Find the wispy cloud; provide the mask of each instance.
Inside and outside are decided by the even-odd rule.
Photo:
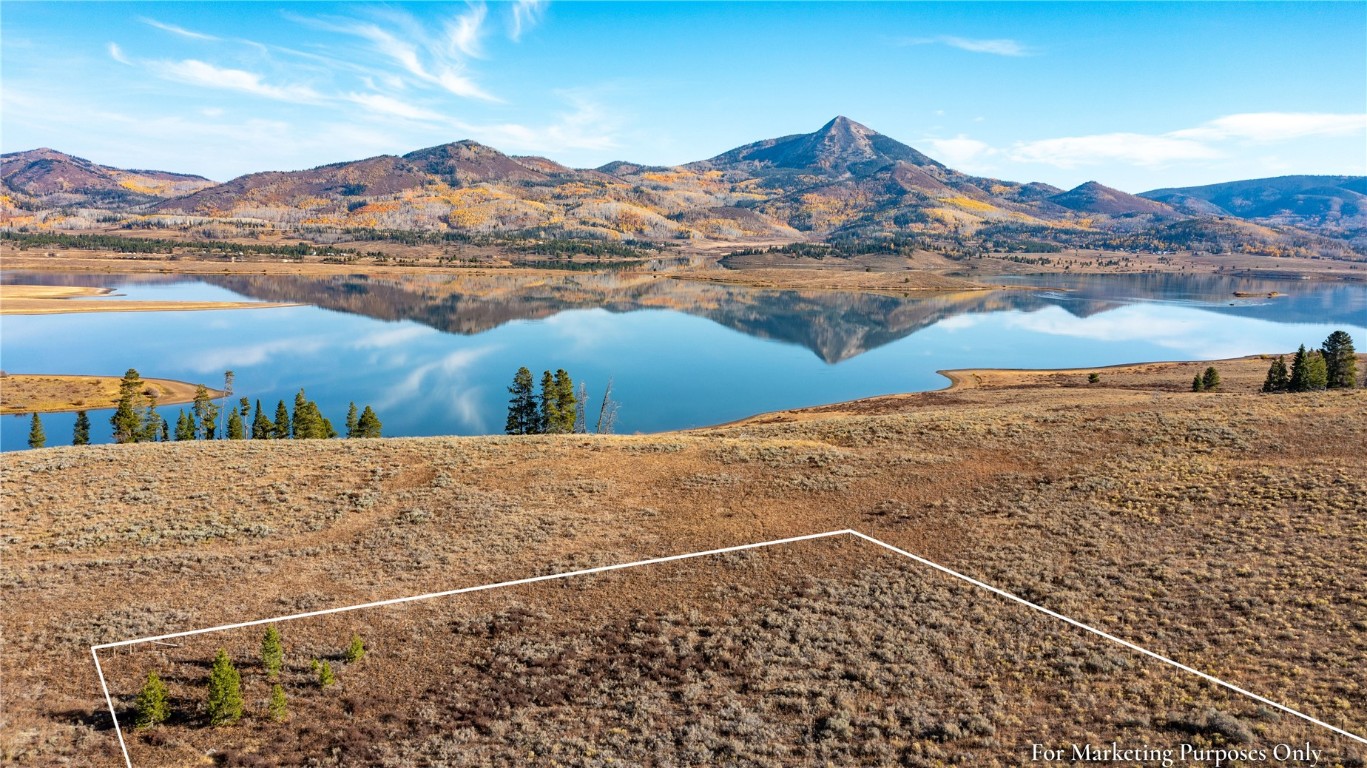
[[[972,166],[990,158],[1005,158],[1014,162],[1041,164],[1066,169],[1107,164],[1118,164],[1147,168],[1158,168],[1183,163],[1221,160],[1254,146],[1325,137],[1367,136],[1367,114],[1297,113],[1264,112],[1234,114],[1213,119],[1194,127],[1155,134],[1116,132],[1023,141],[999,148],[961,134],[953,139],[924,139],[939,158],[952,165]]]
[[[519,41],[525,32],[538,24],[547,4],[546,0],[516,0],[511,6],[511,25],[508,36],[514,41]]]
[[[1178,162],[1215,159],[1224,156],[1221,151],[1205,143],[1191,139],[1120,132],[1106,134],[1048,139],[1017,143],[1008,152],[1010,158],[1019,162],[1046,164],[1061,168],[1074,168],[1078,166],[1117,163],[1148,167],[1159,167]]]
[[[316,103],[323,100],[323,96],[309,86],[295,84],[287,85],[272,85],[265,82],[262,75],[250,71],[220,67],[203,61],[189,59],[178,61],[162,61],[148,62],[147,66],[152,72],[164,78],[196,86],[241,92],[276,100],[299,103]]]
[[[133,63],[124,53],[119,45],[112,42],[108,44],[108,51],[111,58],[117,62],[126,65],[132,65]]]
[[[212,35],[201,33],[186,29],[182,27],[145,17],[140,17],[139,20],[143,23],[158,29],[189,39],[205,41],[215,41],[221,39]]]
[[[1034,55],[1035,51],[1021,42],[1011,39],[996,39],[968,38],[950,35],[942,35],[931,37],[920,37],[902,38],[898,42],[903,45],[942,45],[970,52],[1010,57],[1021,57]]]
[[[380,93],[347,93],[344,98],[351,102],[364,107],[369,113],[400,118],[402,119],[434,122],[444,119],[441,114]]]
[[[1315,137],[1349,136],[1367,131],[1367,114],[1299,113],[1278,113],[1269,112],[1236,114],[1215,119],[1195,128],[1171,132],[1168,136],[1201,140],[1218,140],[1233,139],[1261,143],[1267,143]]]
[[[377,14],[374,21],[304,18],[298,19],[305,24],[359,38],[369,43],[370,50],[394,65],[415,84],[430,87],[434,86],[460,97],[495,102],[500,100],[482,88],[467,74],[465,60],[480,53],[479,43],[487,12],[484,6],[472,6],[466,13],[446,22],[442,38],[435,38],[411,16],[398,11]]]
[[[552,123],[536,126],[514,123],[480,124],[454,120],[451,125],[486,143],[511,150],[548,153],[569,150],[598,150],[613,149],[618,146],[617,132],[620,127],[620,119],[583,91],[565,90],[556,94],[570,104],[571,110],[557,114]]]

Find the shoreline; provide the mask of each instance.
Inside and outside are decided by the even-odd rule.
[[[13,284],[1,284],[0,289],[0,315],[42,315],[111,312],[196,311],[238,309],[264,309],[300,306],[296,303],[248,302],[226,302],[115,300],[99,300],[91,297],[108,296],[115,292],[110,288]]]
[[[123,377],[70,374],[38,374],[5,372],[0,379],[0,416],[110,410],[117,407],[118,388]],[[192,403],[198,384],[176,380],[157,378],[143,378],[144,389],[154,387],[158,390],[157,401],[158,406]],[[23,400],[18,407],[11,405],[16,385]],[[219,399],[224,395],[221,390],[207,388],[212,399]],[[84,401],[98,398],[94,403]]]

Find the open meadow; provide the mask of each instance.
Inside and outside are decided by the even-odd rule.
[[[574,436],[184,443],[58,448],[3,455],[5,605],[3,759],[17,765],[122,763],[88,647],[94,644],[852,527],[1360,735],[1367,731],[1367,593],[1367,473],[1357,449],[1367,437],[1367,391],[1258,395],[1267,360],[1219,361],[1223,392],[1189,393],[1190,378],[1206,364],[1162,363],[1078,372],[958,372],[956,388],[767,415],[711,429],[640,436]],[[129,736],[130,751],[149,764],[316,765],[483,764],[524,760],[542,764],[1023,764],[1031,743],[1067,738],[1227,745],[1309,740],[1329,755],[1319,765],[1362,766],[1361,746],[854,540],[840,539],[285,623],[287,723],[267,721],[257,628],[103,653],[122,722],[147,671],[166,676],[175,713],[167,724]],[[205,726],[204,694],[213,653],[222,645],[240,665],[248,717],[233,726]],[[337,687],[318,687],[307,664],[312,657],[334,660]],[[354,665],[336,660],[354,631],[370,651]]]

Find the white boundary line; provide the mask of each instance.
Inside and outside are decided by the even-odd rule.
[[[412,596],[307,612],[167,634],[94,645],[90,648],[127,768],[133,768],[113,701],[100,664],[98,651],[234,629],[456,595],[549,581],[663,563],[844,535],[854,536],[941,572],[1161,662],[1356,741],[1367,744],[1367,739],[1237,686],[1042,606],[852,529],[838,530],[755,543],[649,559]]]

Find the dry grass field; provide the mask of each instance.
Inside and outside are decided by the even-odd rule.
[[[163,444],[53,448],[5,455],[0,585],[5,603],[0,758],[14,765],[120,765],[121,759],[88,649],[93,644],[842,528],[855,528],[1359,734],[1367,732],[1367,471],[1359,448],[1367,437],[1367,391],[1257,395],[1267,360],[1219,361],[1224,392],[1185,392],[1200,363],[1155,364],[1077,372],[959,372],[957,388],[757,417],[722,427],[661,435]],[[856,540],[839,538],[284,623],[289,721],[274,725],[263,717],[266,688],[256,656],[260,627],[102,653],[121,718],[128,715],[141,678],[154,668],[168,681],[177,714],[169,724],[129,737],[136,765],[1023,765],[1034,741],[1248,747],[1309,741],[1327,754],[1318,765],[1363,766],[1366,748]],[[209,661],[221,645],[239,662],[249,716],[235,726],[206,727],[202,705]],[[332,659],[339,683],[322,689],[309,676],[310,658]],[[371,651],[354,665],[337,658],[355,631]]]
[[[101,376],[24,374],[0,373],[0,414],[19,414],[102,409],[116,407],[119,396],[120,377]],[[197,385],[166,379],[143,379],[144,392],[155,395],[159,403],[165,405],[193,402]],[[222,396],[220,391],[210,389],[212,397]]]

